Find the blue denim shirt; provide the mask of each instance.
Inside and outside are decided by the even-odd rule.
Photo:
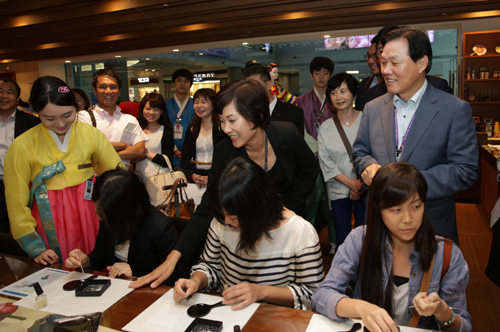
[[[360,292],[360,284],[357,278],[357,272],[366,226],[360,226],[353,230],[338,249],[327,277],[315,292],[312,298],[312,303],[315,310],[333,320],[340,321],[345,319],[336,315],[337,304],[341,299],[346,297],[345,292],[351,280],[356,280],[354,299],[361,299]],[[459,315],[461,319],[461,327],[459,332],[472,331],[471,318],[467,311],[466,296],[466,289],[469,278],[469,269],[459,248],[453,244],[449,270],[440,282],[443,260],[443,242],[438,240],[438,247],[435,256],[434,265],[428,293],[436,292],[448,305],[454,309],[455,315]],[[410,254],[409,258],[412,266],[409,281],[408,308],[408,322],[414,309],[409,307],[413,305],[412,301],[419,291],[424,272],[419,267],[419,253],[414,249]],[[437,324],[433,316],[429,317],[422,316],[417,327],[422,328],[438,330]],[[387,262],[382,262],[388,266],[388,271],[392,270],[393,253],[387,236],[383,248],[386,252]],[[384,290],[389,277],[385,269],[383,269]]]

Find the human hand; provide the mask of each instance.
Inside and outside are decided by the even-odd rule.
[[[449,318],[440,321],[448,321],[451,317],[451,311],[448,306],[444,301],[440,299],[439,295],[435,292],[428,295],[424,292],[420,292],[415,296],[413,300],[413,304],[416,310],[420,316],[430,316],[438,314],[438,316],[449,316]],[[445,314],[450,313],[447,315]]]
[[[231,307],[235,310],[241,309],[255,302],[260,301],[263,297],[263,287],[264,286],[246,282],[244,282],[237,285],[228,288],[224,290],[222,294],[224,298],[223,304],[232,304],[242,302],[237,305]]]
[[[200,189],[203,188],[205,188],[207,184],[208,176],[206,176],[196,175],[194,178],[195,182]]]
[[[366,328],[367,329],[372,332],[397,332],[399,331],[398,327],[386,310],[379,307],[373,304],[363,301],[359,310],[361,318]]]
[[[181,156],[182,154],[180,150],[178,150],[174,152],[174,155],[178,157],[179,160],[181,160]]]
[[[137,289],[147,284],[151,283],[151,288],[155,288],[162,284],[166,279],[168,279],[174,270],[177,263],[182,256],[181,253],[176,250],[172,250],[172,252],[168,255],[166,260],[158,267],[153,271],[147,275],[140,278],[130,284],[129,288]]]
[[[131,268],[129,264],[125,263],[116,263],[112,266],[107,266],[107,269],[109,273],[109,278],[114,278],[118,276],[133,277]]]
[[[58,263],[59,259],[59,258],[55,252],[55,251],[51,249],[48,249],[43,252],[37,256],[33,258],[36,263],[44,265],[53,264]]]
[[[181,278],[175,283],[174,288],[174,301],[176,302],[180,302],[185,299],[186,299],[191,295],[198,291],[199,287],[199,283],[196,281],[192,279],[185,279]]]
[[[354,201],[359,200],[361,196],[362,195],[360,195],[354,191],[351,190],[350,193],[350,199]]]
[[[363,186],[360,180],[351,180],[351,184],[349,187],[351,190],[352,191],[356,192],[359,196],[360,195],[364,192],[364,190]]]
[[[372,180],[376,173],[381,167],[381,165],[377,164],[372,164],[368,166],[362,174],[361,177],[364,183],[368,186],[370,186],[372,182]]]
[[[81,266],[86,268],[89,264],[89,259],[87,255],[83,253],[80,249],[75,249],[69,253],[69,257],[67,258],[65,262],[65,266],[69,268],[78,268]]]

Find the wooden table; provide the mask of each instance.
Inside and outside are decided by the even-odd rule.
[[[313,313],[309,311],[300,310],[279,306],[262,303],[241,331],[246,332],[266,332],[264,331],[305,332]],[[127,295],[104,312],[101,325],[113,329],[120,330],[170,289],[172,288],[164,285],[154,289],[147,286],[132,292]],[[0,289],[45,267],[26,258],[0,254]],[[27,264],[13,271],[6,261],[5,257],[16,259]],[[56,264],[49,267],[66,270],[73,270],[66,268],[60,264]],[[85,273],[92,273],[92,270],[86,270]],[[96,273],[103,275],[103,273]]]

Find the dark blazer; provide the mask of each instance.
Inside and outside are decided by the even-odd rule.
[[[33,115],[20,110],[16,109],[15,122],[14,137],[16,138],[17,137],[26,131],[37,125],[41,123],[40,119],[37,117]]]
[[[404,148],[398,160],[409,162],[422,172],[428,184],[427,201],[425,209],[437,235],[449,238],[458,243],[454,195],[470,187],[479,178],[479,163],[477,139],[470,104],[450,94],[437,89],[433,85],[428,84],[419,105]],[[365,106],[357,136],[353,146],[353,154],[358,174],[362,174],[367,167],[372,164],[384,165],[396,161],[395,146],[394,111],[393,94],[388,93],[383,96],[372,101]]]
[[[362,111],[362,107],[360,110],[361,100],[362,100],[365,93],[370,89],[370,85],[373,80],[374,76],[372,75],[362,80],[359,84],[358,90],[355,101],[355,109],[358,110]]]
[[[201,127],[199,127],[194,133],[191,131],[192,123],[188,128],[185,135],[184,142],[182,148],[182,157],[181,161],[184,173],[189,182],[191,177],[195,172],[195,168],[193,163],[191,163],[191,159],[196,160],[196,141],[199,135]],[[218,126],[214,125],[212,129],[212,139],[214,147],[220,141],[226,136],[224,132]],[[205,170],[196,172],[196,174],[204,175],[208,175],[209,170]]]
[[[269,141],[272,146],[283,173],[289,183],[288,190],[280,193],[282,199],[285,206],[299,215],[304,215],[305,209],[305,202],[313,190],[320,168],[316,158],[307,144],[291,123],[283,122],[271,122],[266,130]],[[190,260],[194,257],[198,259],[205,243],[208,231],[213,215],[211,211],[209,191],[203,195],[201,202],[181,236],[174,249],[179,251],[186,259]],[[238,148],[234,147],[229,137],[226,137],[216,145],[214,150],[213,163],[208,180],[209,187],[216,169],[225,161],[238,156],[249,158],[244,147]]]
[[[368,102],[386,94],[387,92],[387,87],[385,81],[383,81],[365,92],[361,97],[359,103],[359,109],[358,106],[358,99],[356,99],[356,109],[363,111],[364,107]],[[436,88],[443,91],[453,94],[453,90],[449,86],[447,81],[441,78],[433,76],[426,75],[427,81]]]
[[[141,228],[136,232],[131,240],[128,255],[128,263],[132,270],[133,276],[139,277],[148,274],[165,261],[166,258],[173,248],[177,238],[177,233],[172,221],[157,209],[151,208]],[[93,270],[99,271],[119,261],[115,254],[115,246],[112,237],[103,221],[100,221],[100,226],[94,249],[89,255],[90,263]],[[167,284],[173,284],[179,277],[188,275],[188,269],[180,264],[175,270],[171,277],[167,280]]]
[[[33,115],[20,110],[16,109],[15,114],[14,135],[14,139],[26,131],[39,124],[40,124],[40,119]],[[6,233],[10,233],[10,226],[6,204],[5,196],[5,192],[3,180],[0,180],[0,232]]]
[[[162,166],[163,167],[168,167],[166,162],[162,155],[168,156],[171,163],[173,158],[174,152],[173,126],[170,124],[168,125],[164,125],[163,135],[161,141],[161,148],[162,156],[158,154],[151,161]]]
[[[271,115],[271,121],[281,121],[290,122],[294,124],[301,135],[304,137],[304,112],[300,107],[287,103],[277,100],[276,104]]]

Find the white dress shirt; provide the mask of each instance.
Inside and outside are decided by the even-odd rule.
[[[15,118],[16,112],[14,111],[12,115],[8,117],[6,121],[0,121],[0,180],[4,180],[3,179],[4,159],[8,149],[12,143],[14,139],[15,123]]]

